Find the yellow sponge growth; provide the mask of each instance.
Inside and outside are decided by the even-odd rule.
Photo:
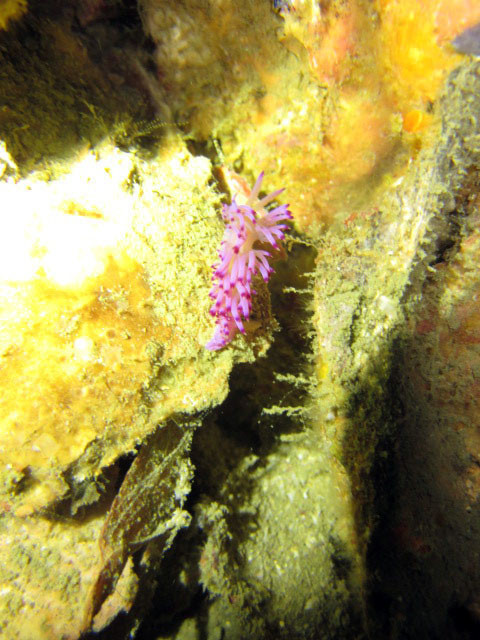
[[[7,29],[9,20],[12,19],[16,20],[22,16],[27,10],[27,4],[26,0],[0,0],[0,29],[5,30]]]
[[[438,19],[444,15],[446,3],[435,0],[384,0],[379,3],[379,11],[382,27],[383,59],[392,86],[403,107],[426,104],[435,100],[439,89],[442,85],[448,72],[459,63],[460,57],[442,43],[437,24]]]

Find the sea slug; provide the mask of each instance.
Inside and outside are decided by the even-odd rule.
[[[223,348],[230,342],[238,331],[245,333],[243,320],[248,320],[252,307],[252,295],[256,293],[251,286],[253,276],[259,272],[266,282],[274,271],[268,261],[272,255],[266,248],[280,249],[279,243],[284,239],[284,232],[289,226],[282,221],[293,218],[287,204],[278,206],[270,210],[266,208],[284,189],[277,190],[262,198],[258,198],[264,174],[262,171],[243,204],[238,204],[234,195],[231,203],[223,205],[222,216],[226,226],[224,235],[219,252],[219,262],[213,265],[212,288],[209,295],[215,301],[209,312],[216,319],[216,327],[213,337],[206,345],[207,349],[213,351]]]

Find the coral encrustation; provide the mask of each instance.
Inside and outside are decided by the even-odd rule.
[[[235,196],[229,205],[223,204],[222,214],[226,227],[219,254],[220,262],[213,265],[214,272],[212,279],[214,283],[209,295],[215,301],[209,313],[216,318],[216,328],[213,337],[206,345],[207,349],[213,351],[223,348],[230,342],[238,331],[245,333],[242,317],[248,320],[251,310],[251,296],[256,293],[251,287],[252,277],[260,272],[266,283],[273,271],[269,264],[270,252],[262,248],[255,248],[254,244],[269,245],[275,250],[280,248],[278,242],[284,240],[284,230],[289,227],[281,221],[293,218],[287,204],[278,206],[270,210],[265,209],[284,189],[277,190],[262,198],[257,199],[265,173],[261,172],[244,204],[237,204]]]

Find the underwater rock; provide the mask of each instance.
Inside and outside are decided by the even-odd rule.
[[[459,52],[473,55],[480,56],[480,23],[465,30],[453,40],[452,44]]]
[[[24,179],[13,178],[14,162],[7,155],[0,193],[6,213],[1,239],[1,310],[0,491],[3,519],[0,549],[2,572],[2,622],[9,638],[54,637],[78,637],[114,586],[100,590],[89,605],[93,588],[109,555],[99,549],[118,476],[117,459],[132,452],[173,414],[196,412],[221,401],[227,393],[233,350],[217,356],[214,368],[203,346],[210,332],[208,279],[217,239],[210,229],[220,225],[213,207],[218,198],[208,185],[211,164],[205,159],[194,159],[177,139],[156,162],[146,162],[107,143],[64,167],[63,175],[47,182],[34,175]],[[114,546],[115,570],[110,566],[109,583],[116,580],[132,549],[157,536],[163,525],[152,525],[172,494],[178,495],[178,503],[161,522],[168,522],[178,509],[178,524],[169,526],[173,531],[182,526],[181,505],[190,485],[171,479],[164,499],[156,498],[156,511],[147,510],[140,533],[128,535],[120,553]],[[37,576],[49,573],[52,562],[58,567],[56,577],[40,582]],[[188,446],[180,457],[188,461]],[[96,515],[83,520],[89,509]],[[165,448],[160,447],[159,456],[167,455]],[[118,513],[116,526],[122,528]]]
[[[0,242],[0,512],[0,632],[10,640],[77,638],[88,631],[132,638],[143,623],[159,636],[167,626],[171,637],[248,638],[341,637],[426,637],[477,617],[480,590],[475,541],[478,537],[478,275],[479,68],[452,50],[450,40],[478,20],[479,5],[468,0],[287,2],[140,0],[139,5],[85,0],[82,4],[41,3],[0,34],[4,104],[0,110],[0,194],[5,215]],[[319,254],[313,274],[310,256],[279,266],[272,299],[287,317],[269,360],[264,359],[276,329],[267,286],[260,282],[247,331],[214,355],[203,348],[214,328],[209,309],[210,268],[222,236],[220,197],[207,157],[251,180],[264,169],[269,191],[285,185],[297,230],[285,243],[291,255],[302,245]],[[227,399],[230,373],[238,386],[214,415],[204,413]],[[313,327],[306,314],[313,288]],[[416,585],[404,569],[420,577],[417,607]],[[152,600],[162,612],[145,614]]]
[[[307,0],[278,3],[224,0],[220,3],[186,0],[175,7],[165,0],[141,0],[144,28],[154,41],[158,79],[167,103],[196,139],[205,140],[210,147],[214,138],[229,166],[239,168],[252,184],[261,169],[271,176],[273,188],[287,187],[291,204],[296,203],[295,226],[317,239],[320,228],[345,220],[348,216],[372,207],[395,180],[399,178],[420,148],[428,142],[432,106],[449,72],[462,61],[450,44],[451,38],[480,18],[480,6],[467,0],[392,0],[373,3],[367,0],[321,2]]]
[[[319,253],[315,289],[318,344],[318,427],[331,435],[352,481],[352,504],[369,571],[378,576],[371,584],[369,623],[377,636],[387,637],[460,637],[461,617],[475,628],[474,613],[480,587],[480,576],[475,558],[480,527],[477,472],[478,414],[477,369],[478,279],[478,169],[480,165],[479,101],[480,91],[480,65],[476,62],[463,65],[452,73],[441,96],[433,125],[435,143],[421,151],[397,184],[374,208],[348,220],[343,230],[328,234]]]
[[[202,549],[199,565],[202,584],[214,598],[208,609],[208,638],[215,638],[223,627],[226,639],[278,637],[283,638],[302,637],[315,638],[320,631],[326,637],[353,638],[362,633],[362,616],[363,560],[358,551],[356,532],[349,500],[351,490],[347,474],[332,452],[329,442],[320,436],[308,433],[283,436],[279,445],[265,457],[247,456],[229,475],[218,502],[203,500],[197,504],[197,518],[207,537]],[[181,630],[177,638],[184,637]]]
[[[66,488],[59,472],[75,465],[72,477],[82,483],[132,449],[164,419],[178,410],[206,407],[212,400],[209,389],[220,397],[227,392],[220,365],[217,369],[219,377],[205,385],[194,385],[201,377],[201,349],[209,330],[208,315],[199,313],[200,323],[190,306],[195,295],[199,297],[198,308],[208,310],[207,282],[210,251],[189,241],[187,229],[194,220],[207,232],[209,219],[216,215],[210,204],[216,197],[208,191],[209,163],[189,157],[186,152],[175,153],[161,169],[139,164],[131,154],[107,147],[87,154],[60,180],[48,182],[27,180],[0,183],[5,208],[19,207],[2,236],[2,365],[1,436],[0,457],[14,485],[27,473],[29,490],[23,492],[21,512],[25,516],[59,498]],[[189,197],[183,196],[182,174],[188,185]],[[181,275],[187,264],[193,273]],[[186,289],[179,295],[182,280]]]

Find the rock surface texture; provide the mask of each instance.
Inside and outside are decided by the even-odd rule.
[[[0,635],[7,640],[153,639],[202,640],[295,640],[385,638],[477,639],[480,622],[480,455],[480,275],[480,65],[470,38],[479,32],[480,4],[466,0],[180,0],[68,0],[64,2],[12,1],[0,5],[0,417]],[[262,176],[253,197],[243,189]]]

